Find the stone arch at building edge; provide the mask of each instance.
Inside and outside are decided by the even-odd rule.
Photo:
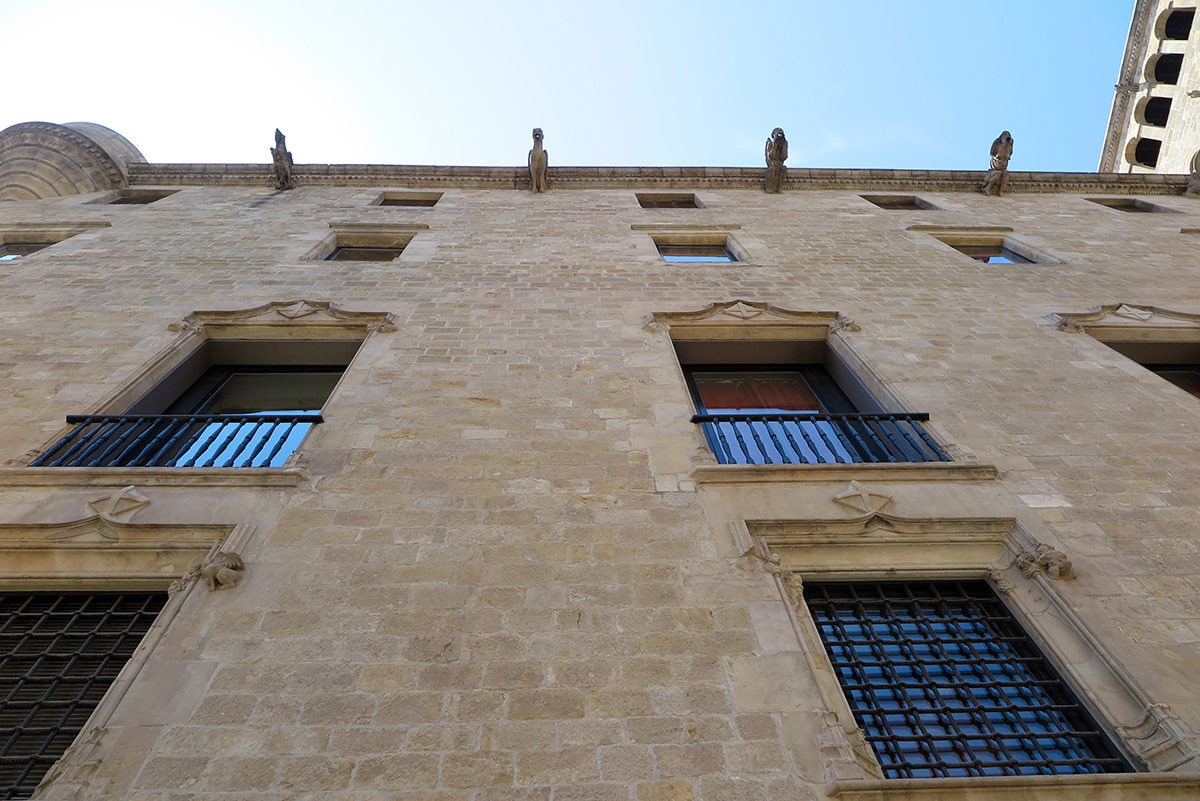
[[[0,132],[0,200],[23,200],[47,198],[120,188],[128,185],[128,164],[145,163],[146,159],[136,147],[120,134],[104,126],[87,122],[60,124],[41,122],[28,122],[14,125]]]

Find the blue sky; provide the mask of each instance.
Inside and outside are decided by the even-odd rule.
[[[124,134],[153,162],[268,162],[274,127],[282,128],[297,162],[522,165],[534,126],[544,128],[551,165],[760,166],[764,140],[775,125],[785,128],[790,144],[789,166],[986,170],[989,143],[1005,128],[1015,136],[1014,170],[1092,171],[1096,168],[1134,0],[953,0],[747,3],[662,0],[592,2],[423,2],[330,0],[5,0],[0,9],[9,71],[0,127],[28,120],[99,122]]]

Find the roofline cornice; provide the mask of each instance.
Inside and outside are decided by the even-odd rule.
[[[529,190],[528,171],[522,167],[499,167],[310,164],[294,166],[297,186]],[[671,190],[722,189],[763,189],[765,168],[733,167],[558,167],[549,169],[550,190],[592,189]],[[986,171],[788,168],[785,191],[975,192],[984,179]],[[1011,172],[1007,191],[1012,194],[1028,193],[1169,195],[1184,193],[1187,175],[1095,173]],[[130,184],[134,186],[245,186],[272,187],[274,178],[271,166],[263,164],[130,164]]]

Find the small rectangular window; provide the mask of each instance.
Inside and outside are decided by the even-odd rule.
[[[982,581],[950,582],[804,583],[804,598],[856,720],[864,730],[886,778],[918,778],[1131,772],[1128,764],[993,591]]]
[[[950,229],[937,228],[934,233],[933,226],[910,226],[909,230],[925,231],[942,243],[982,264],[1046,264],[1061,263],[1060,259],[1033,247],[1013,236],[998,232],[1012,229],[989,227]]]
[[[438,192],[396,191],[385,191],[375,200],[375,205],[382,206],[407,207],[434,207],[439,201],[444,193]]]
[[[40,780],[70,746],[166,603],[166,593],[4,593],[0,593],[0,799],[30,798]]]
[[[1118,197],[1094,197],[1085,199],[1090,202],[1123,212],[1130,213],[1170,213],[1174,210],[1138,198]]]
[[[660,209],[668,208],[672,209],[685,208],[693,209],[700,207],[693,193],[635,193],[641,208]]]
[[[893,210],[937,210],[936,206],[915,195],[860,195],[863,199],[882,209]]]

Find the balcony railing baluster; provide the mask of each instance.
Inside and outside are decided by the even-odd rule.
[[[784,463],[802,464],[951,461],[919,424],[929,418],[924,413],[864,414],[729,413],[724,414],[696,414],[691,421],[703,425],[706,436],[721,463],[748,464],[773,464],[775,451]],[[738,442],[738,451],[730,448],[729,435]],[[921,441],[914,440],[910,428]]]
[[[71,415],[66,420],[75,427],[34,461],[30,466],[97,467],[132,467],[161,466],[176,467],[219,466],[254,467],[279,466],[295,449],[301,437],[291,441],[298,426],[308,427],[323,421],[320,414],[283,414],[258,415]],[[273,438],[277,439],[266,454],[268,444]]]

